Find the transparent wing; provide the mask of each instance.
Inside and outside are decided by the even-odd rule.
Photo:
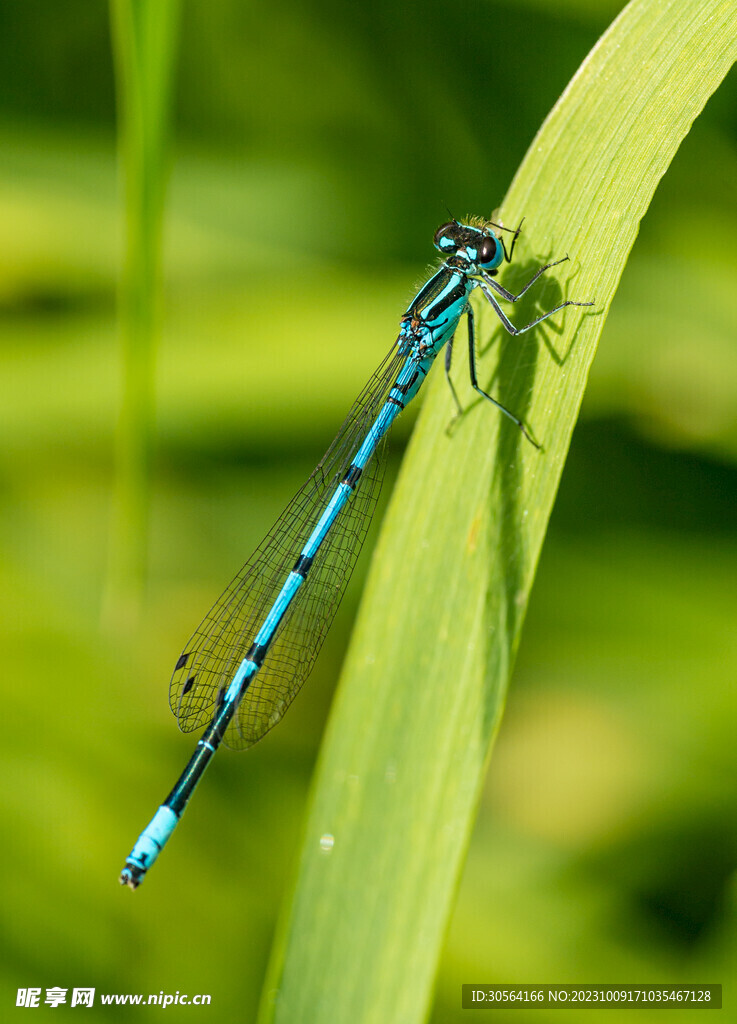
[[[170,685],[170,705],[184,733],[207,727],[225,691],[318,520],[388,394],[405,359],[394,346],[357,399],[323,459],[193,634],[175,666]],[[337,518],[314,559],[305,583],[301,586],[281,622],[262,667],[247,690],[224,736],[225,745],[242,750],[254,744],[280,720],[309,674],[335,614],[365,538],[380,492],[384,467],[383,439],[359,480],[356,490]]]

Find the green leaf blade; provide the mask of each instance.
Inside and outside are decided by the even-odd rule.
[[[277,937],[261,1020],[300,1022],[402,1022],[423,1020],[430,1002],[433,978],[540,552],[596,344],[637,231],[657,185],[690,126],[737,56],[737,9],[721,0],[634,0],[618,18],[584,63],[536,137],[503,205],[505,224],[526,216],[525,246],[506,283],[521,285],[534,266],[570,252],[571,257],[527,300],[512,308],[512,320],[521,325],[562,299],[597,300],[594,311],[571,308],[522,339],[505,339],[480,302],[481,384],[526,420],[545,447],[536,452],[505,419],[464,391],[465,416],[448,437],[452,409],[441,369],[437,367],[385,522],[318,767],[291,915]],[[684,225],[684,244],[696,244],[690,225]]]
[[[163,218],[168,165],[169,123],[178,32],[179,0],[163,0],[155,5],[141,0],[109,0],[117,90],[119,162],[124,186],[125,210],[125,249],[119,295],[121,363],[122,374],[108,573],[103,617],[107,625],[126,630],[138,616],[146,580],[151,468],[155,412],[154,378],[161,305]]]

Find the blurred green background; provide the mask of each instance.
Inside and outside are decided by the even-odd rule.
[[[351,5],[329,0],[183,4],[176,87],[175,131],[166,222],[164,325],[157,355],[157,426],[147,591],[136,629],[102,627],[114,472],[113,447],[120,374],[115,305],[124,224],[115,164],[115,100],[107,7],[78,0],[55,6],[32,0],[0,10],[0,274],[3,702],[3,1006],[14,1006],[17,987],[94,986],[98,993],[210,993],[210,1009],[168,1011],[220,1021],[254,1019],[277,913],[292,877],[311,772],[368,564],[366,551],[307,689],[283,724],[247,756],[224,753],[215,762],[162,862],[135,896],[116,885],[124,857],[192,750],[167,711],[166,688],[172,664],[192,629],[311,469],[396,331],[398,317],[432,258],[431,234],[447,212],[490,214],[545,115],[621,4],[610,0],[547,0]],[[648,212],[607,325],[547,539],[503,725],[440,968],[433,1021],[459,1020],[461,982],[737,981],[737,631],[737,295],[737,83],[731,75],[688,136]],[[393,433],[389,485],[411,426],[408,413]],[[91,1019],[146,1018],[158,1009],[99,1008]],[[561,1014],[520,1011],[511,1020],[561,1021]]]

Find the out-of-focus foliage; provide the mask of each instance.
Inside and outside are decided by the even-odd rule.
[[[0,342],[3,388],[0,416],[4,761],[3,1001],[10,1006],[18,986],[96,986],[98,993],[211,992],[213,1021],[253,1018],[275,921],[298,845],[307,785],[365,570],[365,557],[308,687],[280,728],[246,757],[225,754],[211,770],[165,858],[136,896],[118,889],[115,879],[132,842],[190,753],[166,709],[166,680],[184,638],[317,460],[364,379],[389,347],[400,311],[431,257],[430,236],[447,211],[489,213],[543,118],[616,9],[611,3],[340,4],[336,2],[185,5],[166,252],[166,329],[158,358],[158,436],[146,619],[137,635],[113,640],[99,632],[118,379],[114,308],[121,221],[115,178],[112,71],[106,9],[76,0],[63,5],[7,4],[0,15]],[[727,980],[737,957],[735,902],[735,644],[737,369],[734,239],[737,235],[737,88],[731,76],[696,124],[655,197],[622,282],[596,362],[546,545],[495,761],[439,976],[437,1021],[460,1018],[460,983],[481,980]],[[122,1021],[132,1011],[97,1008],[89,1016]],[[411,424],[404,420],[393,436],[395,458]]]
[[[151,471],[155,424],[155,360],[161,313],[163,226],[168,164],[174,70],[178,39],[180,0],[160,0],[155,5],[145,0],[109,0],[115,72],[119,165],[125,212],[124,256],[119,285],[118,313],[120,342],[120,391],[105,614],[120,629],[130,628],[138,621],[147,571]]]

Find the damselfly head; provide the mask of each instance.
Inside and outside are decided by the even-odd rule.
[[[489,271],[499,266],[504,257],[504,250],[492,226],[486,222],[464,223],[454,220],[443,225],[435,232],[434,244],[444,256],[448,257],[446,263],[467,273],[476,273],[480,268]]]

